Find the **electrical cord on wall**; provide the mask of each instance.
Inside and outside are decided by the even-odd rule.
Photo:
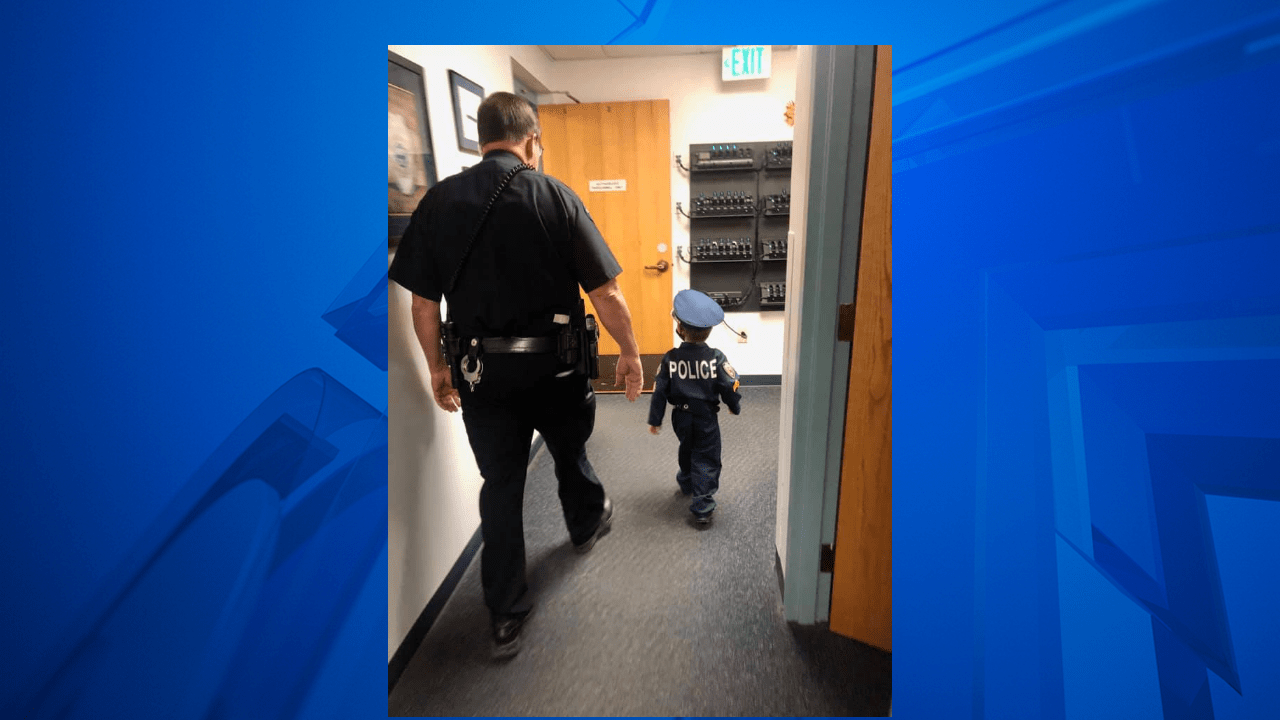
[[[679,213],[687,218],[692,219],[692,217],[683,211],[682,207],[680,202],[676,202],[676,209]]]
[[[747,303],[756,289],[756,281],[761,263],[759,259],[756,259],[753,264],[753,269],[751,277],[745,290],[741,293],[741,297],[730,305],[725,305],[726,308],[739,308]],[[733,332],[740,337],[746,337],[741,333],[735,331],[725,322],[724,324]]]
[[[678,167],[686,172],[691,172],[690,169],[685,167],[682,163],[682,156],[678,154],[675,156],[676,162]]]
[[[746,304],[756,289],[756,282],[761,264],[760,258],[754,258],[752,274],[746,290],[742,293],[742,297],[733,307],[739,307]]]
[[[743,332],[735,331],[731,326],[728,325],[727,321],[722,321],[722,325],[723,324],[732,332],[740,338],[745,339],[747,335]]]

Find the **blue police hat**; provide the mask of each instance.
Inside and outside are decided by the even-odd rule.
[[[685,325],[694,328],[713,328],[724,320],[724,311],[714,300],[707,295],[699,291],[691,289],[685,289],[676,294],[673,302],[674,312],[677,319]]]

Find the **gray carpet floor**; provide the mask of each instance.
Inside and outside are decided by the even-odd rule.
[[[884,716],[890,708],[891,655],[813,626],[799,626],[784,620],[775,566],[775,518],[780,388],[743,387],[743,415],[721,414],[723,469],[714,524],[698,530],[675,483],[677,441],[667,420],[659,437],[647,433],[648,394],[631,404],[619,395],[598,395],[597,423],[587,453],[615,505],[612,531],[581,557],[571,547],[557,499],[553,466],[544,448],[532,461],[526,486],[525,519],[528,571],[534,609],[523,630],[521,654],[507,661],[491,660],[488,616],[482,600],[477,555],[389,696],[389,716]]]

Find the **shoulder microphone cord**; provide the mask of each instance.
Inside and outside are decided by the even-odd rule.
[[[519,172],[534,169],[527,165],[522,163],[517,165],[505,174],[496,189],[490,198],[478,222],[469,239],[463,254],[444,292],[447,296],[454,289],[459,275],[468,258],[475,240],[498,198]]]

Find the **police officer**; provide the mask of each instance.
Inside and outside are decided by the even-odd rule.
[[[594,426],[596,404],[589,378],[565,351],[567,331],[580,331],[585,321],[579,287],[588,293],[601,323],[621,347],[615,381],[633,402],[641,391],[641,364],[627,306],[615,278],[622,270],[578,196],[564,184],[535,170],[542,154],[538,116],[532,104],[511,93],[497,92],[486,98],[477,109],[482,162],[433,186],[413,213],[388,275],[411,292],[414,328],[427,359],[435,401],[447,413],[461,409],[466,432],[484,482],[480,492],[482,586],[491,618],[495,655],[508,658],[518,652],[520,631],[531,606],[527,596],[522,508],[528,454],[534,429],[542,435],[555,465],[559,495],[570,539],[579,552],[587,552],[610,527],[612,506],[586,455],[585,446]],[[441,296],[447,301],[453,366],[452,371],[441,348]]]
[[[721,438],[717,415],[721,399],[732,414],[740,414],[740,398],[737,374],[721,351],[704,344],[711,330],[725,319],[723,309],[707,295],[696,290],[688,289],[678,292],[673,302],[673,316],[677,321],[677,333],[683,341],[681,345],[667,352],[662,359],[656,379],[648,420],[651,434],[658,434],[668,401],[672,404],[672,426],[680,442],[677,483],[684,494],[693,496],[690,510],[699,525],[709,523],[716,504],[713,497],[718,488],[721,469]]]

